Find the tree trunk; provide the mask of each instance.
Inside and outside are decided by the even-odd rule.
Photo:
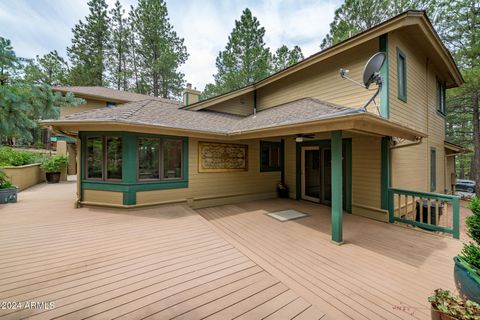
[[[473,166],[474,172],[472,172],[474,180],[475,180],[477,188],[476,189],[476,195],[480,197],[480,117],[479,102],[479,98],[478,93],[475,92],[472,97],[473,119],[473,129],[474,155],[472,160],[474,164]]]

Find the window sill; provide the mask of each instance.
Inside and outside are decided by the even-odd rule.
[[[441,117],[445,119],[446,118],[446,114],[437,109],[436,111],[438,116],[439,115]]]
[[[405,103],[407,103],[407,98],[406,97],[398,96],[398,99]]]

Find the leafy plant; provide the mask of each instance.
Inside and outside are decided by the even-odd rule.
[[[0,147],[0,166],[19,166],[31,164],[40,161],[41,155],[37,153],[33,152],[16,150],[12,148],[6,147]]]
[[[467,243],[469,244],[464,244],[464,246],[460,254],[461,257],[471,266],[479,270],[480,270],[480,247],[477,245],[473,243]]]
[[[58,155],[51,156],[44,159],[40,167],[44,172],[49,173],[56,172],[60,172],[67,167],[68,163],[68,158],[66,155],[60,154],[56,154]]]
[[[436,289],[433,295],[428,298],[428,300],[432,305],[436,309],[443,313],[458,319],[472,320],[477,319],[480,312],[480,305],[472,301],[462,299],[459,295],[455,296],[449,291],[441,289]]]
[[[0,189],[6,189],[14,187],[10,181],[9,178],[4,171],[0,169]]]

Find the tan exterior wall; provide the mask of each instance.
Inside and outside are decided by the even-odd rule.
[[[433,146],[436,151],[436,188],[435,192],[444,193],[446,188],[445,181],[445,154],[444,150],[445,130],[445,118],[437,112],[437,101],[436,97],[437,87],[437,76],[436,67],[428,59],[428,55],[420,50],[415,44],[400,32],[389,33],[389,70],[390,120],[397,122],[428,134],[421,144],[414,146],[392,150],[392,187],[412,190],[430,192],[430,155],[430,151]],[[407,102],[402,101],[398,97],[397,47],[406,55],[407,69]]]
[[[108,191],[96,190],[83,190],[83,202],[90,204],[108,204],[122,206],[123,204],[123,193],[121,192]]]
[[[76,105],[78,106],[67,107],[61,108],[60,112],[60,116],[62,117],[68,115],[81,112],[88,111],[95,109],[106,107],[106,102],[104,101],[94,100],[82,98],[86,100],[86,104]],[[78,96],[81,98],[83,97]]]
[[[276,185],[281,179],[280,172],[260,172],[259,140],[241,141],[234,143],[244,144],[248,144],[248,171],[240,172],[220,172],[212,173],[198,172],[198,141],[209,141],[189,138],[189,188],[137,192],[137,205],[172,203],[177,203],[184,202],[196,208],[237,202],[276,197]]]
[[[45,174],[40,168],[40,164],[32,164],[28,165],[14,167],[5,167],[4,170],[7,176],[9,177],[12,184],[18,187],[19,191],[25,190],[26,189],[37,184],[45,181]]]
[[[449,194],[453,194],[455,190],[456,177],[455,168],[455,156],[451,155],[445,158],[445,165],[446,169],[445,176],[447,193]]]
[[[226,102],[220,103],[214,106],[208,108],[208,110],[223,112],[237,115],[241,115],[245,116],[253,114],[253,106],[254,96],[253,92],[251,92],[236,98],[230,100]]]
[[[310,97],[354,108],[361,107],[366,102],[373,92],[364,89],[347,80],[341,78],[339,74],[339,68],[345,68],[350,70],[349,77],[361,81],[364,66],[369,57],[379,50],[379,40],[375,39],[364,44],[316,64],[304,70],[299,71],[280,80],[257,90],[257,108],[260,110],[272,107],[302,98]],[[376,113],[375,108],[372,108],[371,111]]]

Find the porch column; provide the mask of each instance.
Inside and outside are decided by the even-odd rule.
[[[331,186],[332,198],[331,207],[332,229],[332,241],[340,245],[343,241],[343,210],[342,187],[342,183],[343,179],[342,174],[342,131],[332,131],[331,136]]]

